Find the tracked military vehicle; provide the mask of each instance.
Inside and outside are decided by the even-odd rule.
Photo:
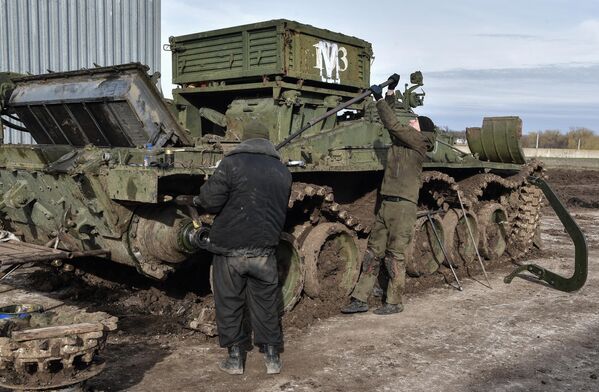
[[[172,200],[179,195],[195,195],[222,158],[240,143],[245,123],[255,118],[264,123],[294,177],[286,229],[277,252],[285,309],[290,310],[303,293],[315,298],[333,289],[348,294],[358,278],[363,244],[373,224],[379,186],[390,140],[368,95],[373,48],[364,40],[283,19],[171,38],[164,49],[172,51],[174,100],[163,100],[143,65],[132,64],[31,76],[3,75],[0,99],[4,125],[30,132],[37,145],[0,145],[0,217],[3,227],[21,238],[27,246],[5,243],[3,264],[94,256],[133,266],[142,274],[163,280],[182,263],[198,259],[197,251],[208,244],[211,216],[200,210],[178,206]],[[470,154],[456,150],[446,134],[437,131],[435,147],[425,164],[419,206],[421,211],[407,255],[408,274],[415,279],[449,267],[463,269],[507,255],[516,257],[530,250],[537,235],[544,187],[539,162],[526,162],[519,144],[522,123],[518,117],[494,117],[467,131]],[[396,112],[402,121],[408,121],[424,100],[422,73],[415,72],[397,98]],[[523,267],[539,278],[560,289],[574,290],[582,285],[586,276],[586,260],[581,249],[575,275],[567,280],[535,266]],[[558,210],[574,233],[576,228],[565,211]]]

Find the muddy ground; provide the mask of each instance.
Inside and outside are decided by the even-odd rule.
[[[23,271],[12,277],[0,290],[0,304],[18,301],[42,302],[47,306],[73,306],[109,312],[120,317],[119,332],[110,336],[104,355],[109,365],[103,373],[87,384],[94,391],[353,391],[599,391],[599,300],[599,279],[595,274],[599,261],[599,230],[594,226],[599,217],[599,171],[548,170],[549,180],[569,207],[585,232],[589,243],[589,278],[583,290],[568,294],[520,279],[509,285],[503,284],[502,278],[512,267],[495,268],[489,275],[492,290],[472,279],[463,279],[464,291],[460,292],[445,284],[441,275],[431,279],[431,288],[409,291],[405,311],[399,315],[379,316],[369,313],[353,316],[337,315],[338,302],[315,311],[319,303],[304,299],[285,322],[284,370],[280,375],[266,377],[261,356],[256,350],[249,353],[245,375],[234,377],[221,373],[215,366],[225,353],[214,339],[187,328],[188,317],[205,302],[204,285],[193,284],[199,277],[184,273],[175,284],[154,284],[136,276],[134,271],[123,269],[107,275],[101,266],[82,276],[61,273],[48,280],[48,273]],[[573,247],[554,214],[547,213],[543,220],[543,250],[534,252],[528,260],[566,275],[572,271]]]

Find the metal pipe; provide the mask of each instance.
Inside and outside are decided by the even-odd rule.
[[[458,198],[468,230],[469,235],[472,242],[477,255],[478,260],[483,272],[487,282],[488,288],[492,289],[488,276],[478,249],[478,245],[475,240],[468,219],[461,197],[460,191],[458,190],[456,191]]]
[[[79,257],[83,257],[102,256],[109,256],[110,254],[110,250],[104,249],[97,249],[99,250],[79,251],[69,252],[68,254],[68,258],[71,259]]]
[[[449,258],[444,245],[441,240],[435,227],[434,223],[432,219],[432,214],[428,210],[426,215],[435,236],[442,250],[445,259],[449,265],[458,286],[458,291],[463,291],[463,288],[460,282],[453,266],[452,260]]]
[[[18,264],[11,268],[10,269],[10,270],[0,277],[0,280],[2,280],[4,279],[21,267],[21,266],[25,264]]]

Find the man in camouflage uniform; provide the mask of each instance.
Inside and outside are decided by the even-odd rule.
[[[420,116],[409,120],[409,125],[402,123],[397,117],[392,109],[397,101],[394,91],[400,77],[395,74],[389,77],[395,81],[389,85],[385,100],[382,96],[382,88],[375,85],[370,88],[376,101],[376,106],[382,122],[391,135],[392,144],[388,151],[384,176],[380,192],[382,201],[368,241],[368,246],[363,259],[361,276],[352,293],[350,304],[342,309],[342,313],[353,313],[368,311],[367,299],[376,281],[381,262],[384,262],[389,278],[386,294],[386,301],[383,306],[373,312],[380,315],[397,313],[403,311],[402,296],[405,283],[405,258],[404,253],[411,238],[416,219],[418,195],[421,182],[422,163],[425,159],[425,153],[433,147],[429,137],[420,131],[434,132],[434,124],[428,117]]]

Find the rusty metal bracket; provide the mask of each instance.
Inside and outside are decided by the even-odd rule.
[[[585,237],[580,228],[559,199],[544,179],[536,176],[529,176],[528,181],[541,189],[563,225],[573,242],[575,249],[574,265],[575,269],[573,274],[569,279],[547,270],[535,264],[526,264],[517,268],[510,274],[504,278],[504,283],[511,283],[514,277],[519,277],[540,282],[546,282],[549,286],[561,291],[570,292],[580,289],[585,284],[588,273],[588,250]],[[530,272],[533,276],[520,274],[523,272]]]

